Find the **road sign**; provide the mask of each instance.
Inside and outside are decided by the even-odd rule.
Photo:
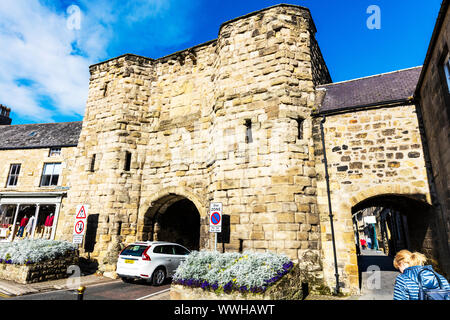
[[[89,206],[87,205],[78,205],[76,211],[77,213],[75,218],[78,219],[85,219],[87,218],[88,210]]]
[[[222,228],[222,203],[211,203],[210,206],[210,232],[216,233],[220,233]]]
[[[376,224],[376,216],[366,216],[363,218],[365,223],[368,224]]]
[[[73,235],[73,239],[72,243],[75,244],[81,244],[83,241],[83,236],[81,235]]]
[[[78,220],[75,222],[74,229],[74,235],[84,235],[85,231],[86,230],[84,221],[80,220]]]
[[[76,209],[75,220],[73,231],[73,239],[72,243],[75,244],[80,244],[83,242],[83,238],[86,231],[87,221],[87,219],[89,207],[88,205],[78,205]]]

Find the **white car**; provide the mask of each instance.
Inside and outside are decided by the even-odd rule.
[[[121,279],[126,282],[135,279],[144,279],[156,286],[162,285],[166,279],[172,277],[180,263],[185,260],[190,251],[184,247],[176,243],[147,241],[148,242],[136,242],[126,247],[119,255],[116,272]]]

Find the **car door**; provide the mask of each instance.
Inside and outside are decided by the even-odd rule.
[[[159,259],[161,260],[161,265],[162,263],[165,267],[167,271],[168,276],[171,277],[173,274],[176,268],[176,262],[174,258],[174,250],[172,246],[170,245],[162,245],[160,249]]]
[[[190,254],[190,251],[183,247],[179,245],[173,245],[174,253],[174,259],[176,263],[175,272],[176,270],[176,269],[179,265],[181,262],[186,260],[186,256]]]

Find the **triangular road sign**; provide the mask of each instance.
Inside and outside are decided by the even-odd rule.
[[[84,207],[85,206],[81,206],[81,207],[76,216],[76,219],[83,219],[87,218],[86,211]]]

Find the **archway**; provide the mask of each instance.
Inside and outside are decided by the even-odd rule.
[[[433,222],[433,211],[431,206],[425,202],[415,198],[399,195],[380,195],[366,199],[352,207],[352,216],[355,228],[357,225],[357,231],[355,235],[358,239],[363,234],[372,240],[372,249],[378,249],[391,256],[402,249],[406,249],[423,252],[431,258],[435,255],[432,242]]]
[[[352,217],[355,234],[355,240],[358,256],[359,281],[362,294],[377,294],[384,293],[387,298],[392,298],[394,283],[398,272],[393,266],[393,258],[397,252],[403,249],[422,252],[429,258],[431,263],[438,269],[436,247],[433,243],[434,219],[432,207],[419,197],[413,197],[391,194],[370,197],[352,207]],[[373,271],[381,271],[379,280],[382,287],[375,289],[379,291],[368,290],[368,284],[373,276]],[[363,248],[360,240],[364,238],[367,241],[371,240],[367,247]]]
[[[201,246],[201,237],[200,233],[201,227],[201,217],[199,211],[194,203],[186,197],[175,194],[169,194],[152,203],[144,217],[141,239],[145,241],[165,241],[178,243],[186,247],[191,250],[199,250]]]

